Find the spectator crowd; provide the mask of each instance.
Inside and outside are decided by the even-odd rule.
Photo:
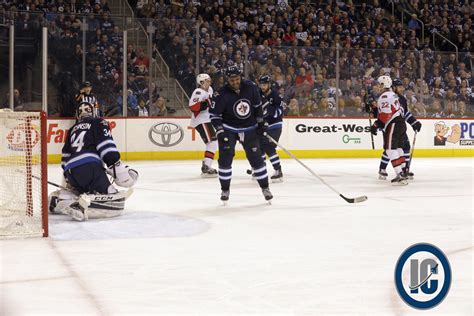
[[[290,115],[313,116],[350,116],[363,114],[364,104],[376,95],[375,78],[384,74],[399,78],[404,82],[406,95],[412,110],[417,116],[446,117],[473,115],[474,109],[471,46],[473,36],[472,19],[474,12],[474,3],[466,0],[394,0],[396,14],[392,15],[390,2],[377,0],[365,1],[314,0],[310,1],[273,0],[215,1],[189,1],[142,0],[130,2],[144,26],[151,22],[156,28],[153,38],[153,56],[146,56],[144,48],[128,45],[126,55],[128,73],[127,100],[130,112],[134,115],[167,114],[167,109],[159,95],[157,84],[148,79],[151,59],[162,57],[188,94],[194,89],[196,71],[210,73],[216,90],[226,82],[222,70],[229,65],[237,64],[249,79],[256,81],[264,73],[272,76],[274,84],[286,101]],[[47,1],[41,0],[2,0],[0,12],[5,20],[14,20],[17,26],[25,28],[47,22],[56,71],[69,71],[73,78],[81,78],[82,54],[86,48],[87,79],[93,83],[94,91],[108,116],[122,112],[122,29],[112,18],[107,0],[84,1],[68,0]],[[437,32],[451,40],[459,49],[459,53],[450,52],[452,45],[439,41],[439,47],[434,47],[431,34]],[[82,47],[82,24],[85,15],[87,24],[86,47]],[[401,9],[412,13],[411,18],[403,24],[400,17]],[[64,80],[57,80],[61,91],[67,91]],[[420,21],[425,24],[424,42]]]

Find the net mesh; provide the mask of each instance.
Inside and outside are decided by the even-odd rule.
[[[42,168],[41,123],[41,113],[31,112],[18,112],[0,111],[0,237],[17,236],[43,236],[43,215],[42,184]]]

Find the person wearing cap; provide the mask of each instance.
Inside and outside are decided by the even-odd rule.
[[[218,142],[219,153],[218,166],[218,175],[221,186],[221,200],[225,205],[229,199],[230,191],[230,186],[232,175],[232,164],[235,153],[235,146],[239,140],[242,144],[247,158],[252,168],[265,200],[270,201],[273,197],[269,189],[268,176],[265,163],[262,158],[259,138],[265,135],[268,126],[263,117],[260,93],[256,84],[250,81],[241,79],[241,69],[236,65],[231,65],[225,71],[227,82],[218,92],[213,100],[210,110],[210,114],[211,122],[215,129]]]
[[[76,107],[80,104],[85,102],[93,105],[97,112],[98,114],[100,111],[99,105],[97,99],[93,93],[91,92],[92,90],[92,84],[88,81],[84,81],[80,86],[80,92],[75,96],[76,106]]]

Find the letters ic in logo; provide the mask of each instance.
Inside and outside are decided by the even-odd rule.
[[[443,299],[447,296],[451,282],[451,270],[448,259],[442,251],[433,245],[426,243],[420,243],[412,246],[405,250],[400,257],[396,265],[395,272],[395,282],[396,288],[401,298],[410,306],[419,309],[430,309],[441,303]]]

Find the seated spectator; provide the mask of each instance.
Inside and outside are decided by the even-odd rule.
[[[146,102],[144,98],[142,97],[141,96],[138,100],[138,116],[141,117],[147,117],[149,116],[149,112],[146,106]]]
[[[23,111],[23,103],[21,99],[19,90],[18,89],[14,89],[14,99],[13,101],[14,111]],[[10,94],[8,92],[6,95],[6,99],[3,103],[2,108],[10,108],[10,104],[9,102],[10,98]]]
[[[165,99],[163,97],[159,97],[156,101],[151,103],[149,115],[152,116],[164,116],[168,115],[167,108],[165,103]]]

